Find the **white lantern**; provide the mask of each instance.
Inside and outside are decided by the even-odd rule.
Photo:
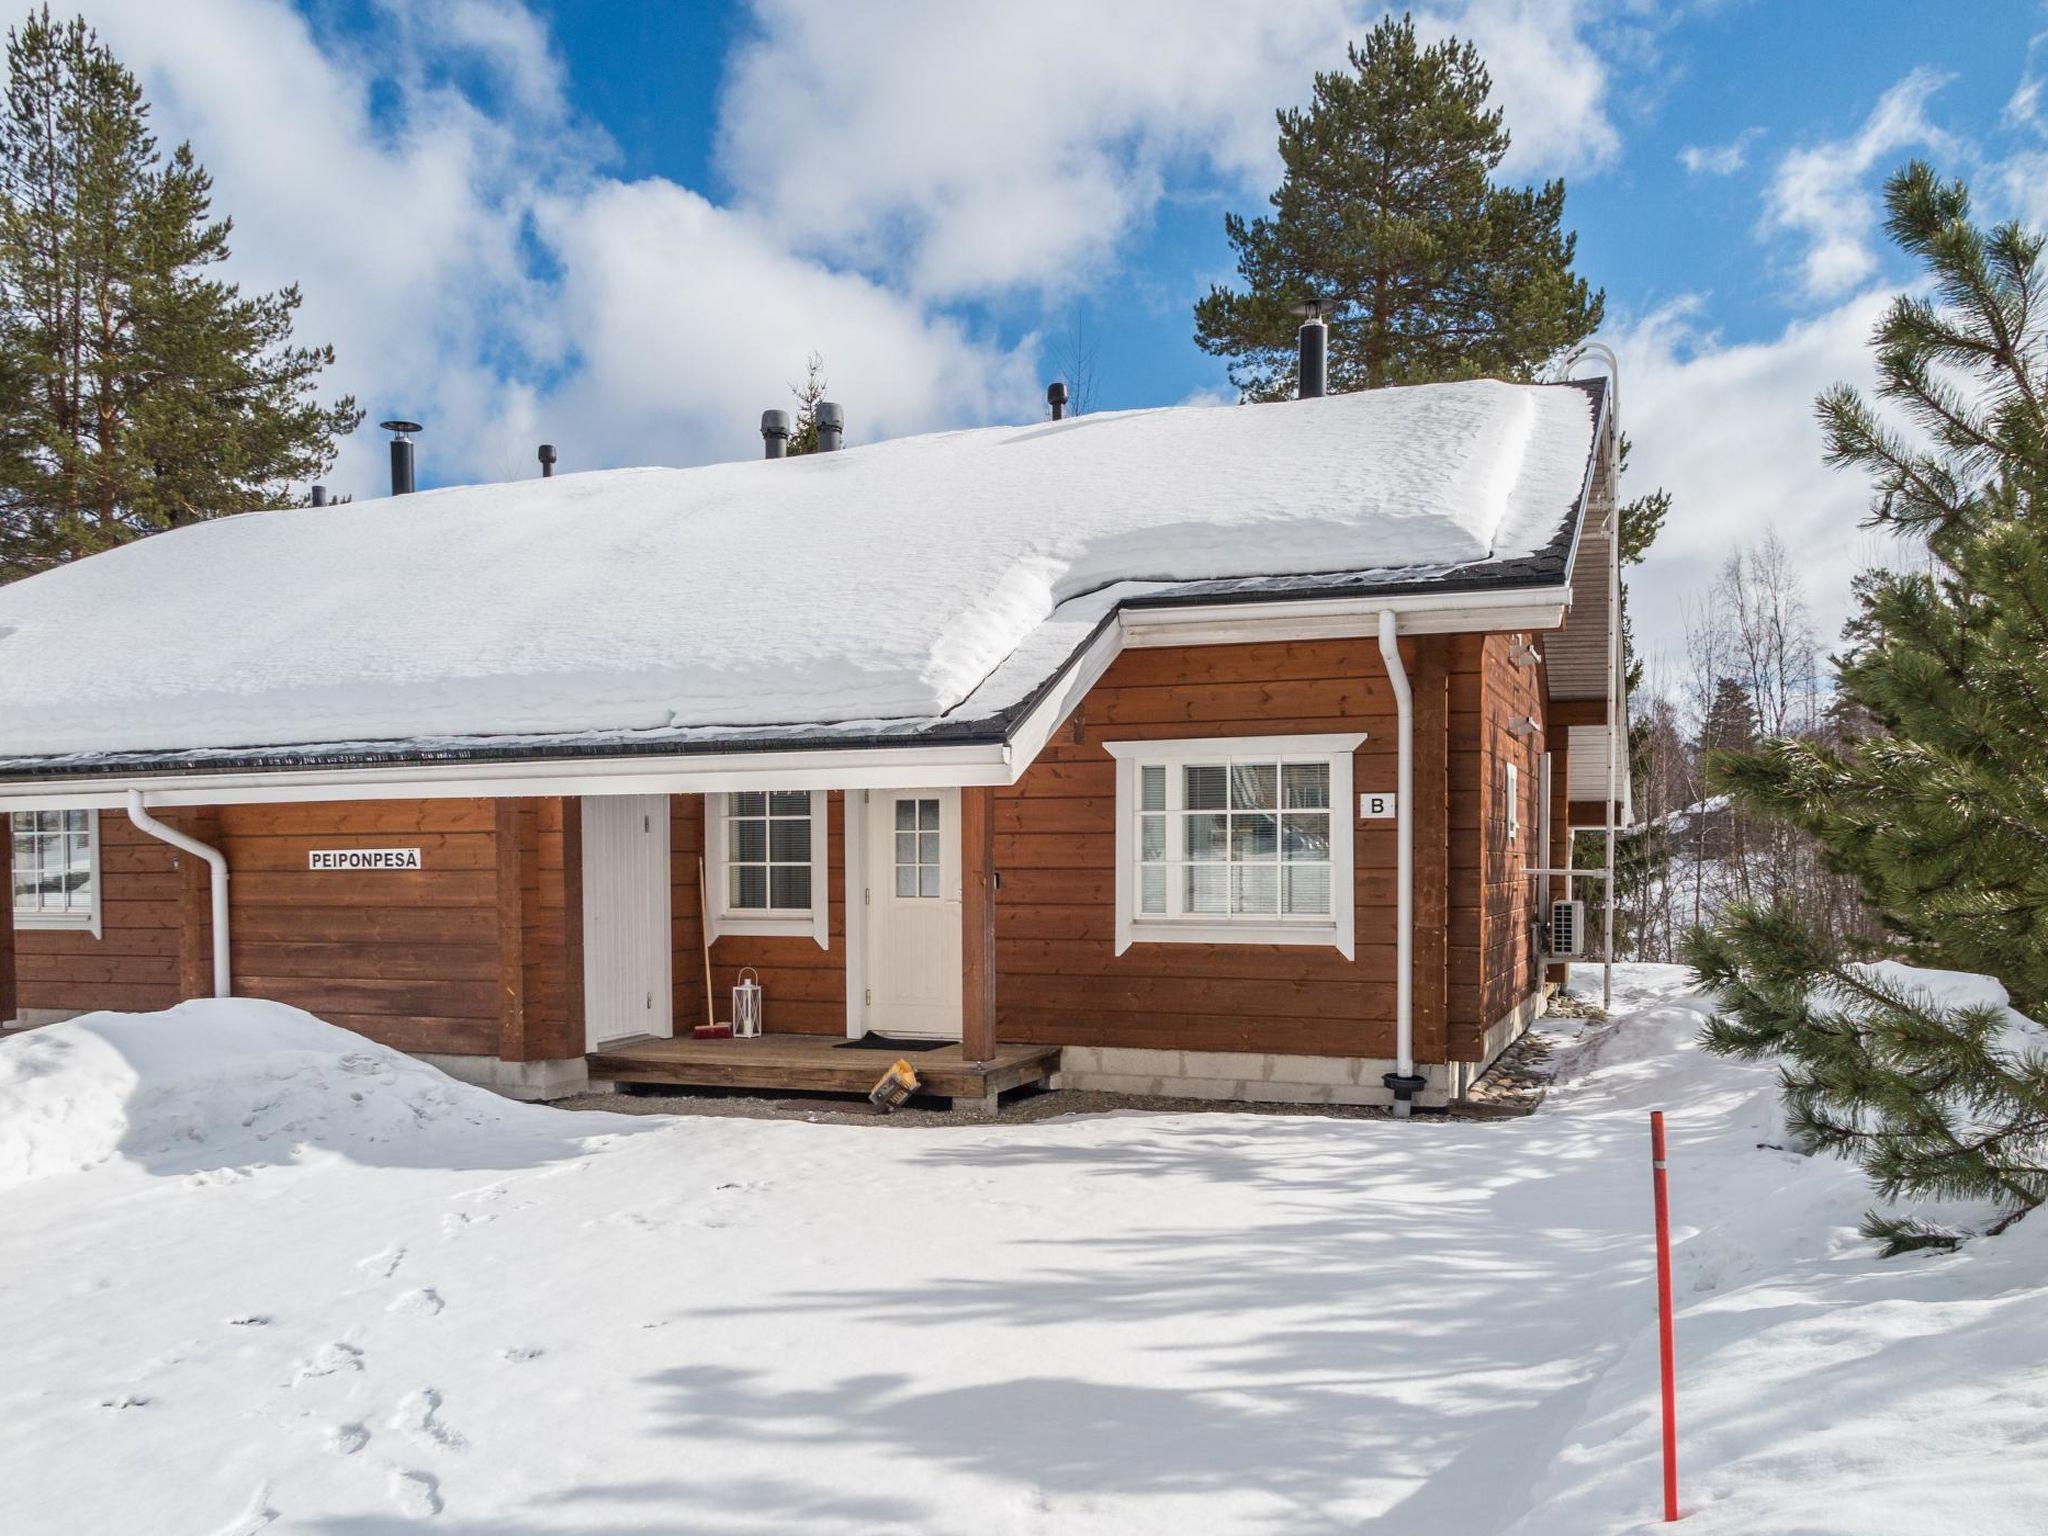
[[[763,992],[754,968],[748,967],[742,969],[733,992],[732,1029],[734,1038],[749,1038],[761,1036],[763,1027]]]

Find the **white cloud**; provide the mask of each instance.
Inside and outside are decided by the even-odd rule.
[[[1750,145],[1764,133],[1760,127],[1751,127],[1724,144],[1707,146],[1687,145],[1678,150],[1677,161],[1689,174],[1725,177],[1740,171],[1747,165]]]
[[[2043,125],[2043,81],[2040,67],[2043,50],[2048,47],[2048,31],[2030,38],[2020,80],[2003,111],[2003,120],[2008,127],[2041,129]]]
[[[1727,345],[1700,327],[1698,300],[1681,301],[1621,328],[1614,344],[1621,361],[1621,405],[1633,452],[1625,497],[1662,485],[1674,494],[1673,509],[1648,561],[1629,575],[1637,642],[1646,655],[1682,656],[1685,606],[1701,599],[1726,554],[1773,531],[1789,546],[1807,585],[1809,602],[1824,639],[1832,642],[1850,610],[1850,578],[1884,553],[1885,539],[1859,527],[1868,509],[1869,485],[1860,473],[1827,468],[1813,406],[1816,395],[1839,381],[1868,389],[1875,379],[1868,339],[1891,296],[1872,290],[1758,343]]]
[[[421,469],[444,480],[533,474],[535,442],[557,440],[567,469],[625,462],[693,462],[756,452],[758,411],[781,404],[809,349],[823,350],[855,438],[1028,413],[1036,407],[1029,361],[864,280],[794,256],[756,221],[663,180],[627,185],[601,173],[610,145],[572,113],[546,32],[522,6],[493,0],[386,0],[374,53],[314,32],[302,16],[274,0],[210,0],[171,8],[144,0],[94,0],[88,13],[117,54],[141,77],[166,143],[187,136],[216,180],[216,210],[235,216],[233,276],[252,289],[302,284],[299,339],[336,345],[328,392],[354,392],[371,417],[404,413],[426,422]],[[350,439],[333,480],[337,489],[375,495],[384,481],[382,439],[372,428]]]
[[[1925,108],[1929,99],[1949,78],[1924,68],[1912,71],[1884,95],[1859,130],[1847,139],[1824,142],[1788,153],[1780,160],[1766,198],[1765,229],[1797,236],[1807,244],[1801,260],[1802,285],[1809,297],[1825,300],[1840,297],[1870,277],[1878,269],[1870,238],[1876,223],[1876,199],[1872,173],[1909,149],[1923,148],[1939,153],[1953,148],[1952,138],[1928,118]]]
[[[1196,166],[1237,186],[1252,209],[1279,178],[1273,108],[1306,99],[1314,71],[1343,68],[1345,42],[1363,37],[1383,8],[1360,0],[1306,0],[1284,6],[1243,5],[1239,0],[1049,0],[1027,7],[816,5],[797,0],[755,0],[756,37],[736,52],[722,94],[720,160],[742,200],[794,245],[901,279],[915,292],[944,297],[1085,283],[1105,270],[1120,245],[1153,214],[1176,172]],[[1490,64],[1515,142],[1509,167],[1516,174],[1589,168],[1613,158],[1620,138],[1605,116],[1606,75],[1577,5],[1539,5],[1530,0],[1466,0],[1418,18],[1425,35],[1454,30],[1476,42]]]
[[[1298,98],[1381,13],[1372,0],[1308,0],[1284,7],[1051,0],[1049,8],[811,6],[761,0],[760,35],[732,58],[722,111],[723,157],[743,195],[726,207],[669,180],[620,181],[611,143],[572,107],[563,64],[540,17],[520,0],[379,0],[373,37],[333,30],[283,0],[84,0],[87,13],[143,83],[166,142],[190,137],[236,227],[230,275],[254,290],[301,284],[300,340],[336,345],[325,393],[353,392],[371,414],[424,420],[422,472],[433,480],[530,475],[536,441],[556,440],[567,468],[626,462],[691,462],[755,452],[758,411],[783,403],[808,351],[821,350],[856,439],[1037,412],[1036,337],[1011,346],[973,330],[938,306],[963,295],[1025,295],[1100,278],[1159,201],[1219,175],[1254,210],[1278,175],[1272,107]],[[1593,22],[1623,0],[1445,0],[1417,20],[1426,36],[1457,30],[1487,55],[1515,137],[1511,173],[1588,169],[1617,153]],[[371,495],[384,480],[382,438],[372,427],[345,444],[334,487]]]

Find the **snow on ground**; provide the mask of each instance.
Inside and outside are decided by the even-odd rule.
[[[1494,1123],[1138,1113],[920,1131],[717,1118],[611,1117],[505,1105],[289,1010],[248,1002],[57,1026],[0,1044],[1,1197],[0,1474],[9,1532],[369,1533],[830,1532],[1262,1532],[1593,1533],[1649,1529],[1658,1504],[1646,1107],[1671,1112],[1688,1530],[1708,1532],[2026,1532],[2048,1505],[2048,1221],[1944,1255],[1881,1262],[1851,1231],[1866,1201],[1854,1169],[1782,1152],[1771,1070],[1705,1057],[1679,970],[1625,969],[1618,1026],[1554,1020],[1563,1080],[1535,1117]],[[168,1048],[174,1031],[217,1048],[210,1073]]]
[[[1065,604],[1112,585],[1434,567],[1528,556],[1552,544],[1579,503],[1593,445],[1593,401],[1581,389],[1477,380],[1258,405],[1129,411],[910,438],[787,461],[597,472],[233,517],[175,530],[0,588],[0,737],[14,755],[929,718],[952,712]],[[980,703],[975,719],[1022,697],[1067,658],[1038,647],[1037,674]]]

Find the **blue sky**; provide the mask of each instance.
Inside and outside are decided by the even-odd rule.
[[[252,285],[303,284],[302,335],[337,345],[336,379],[372,412],[421,418],[424,483],[526,475],[541,438],[561,444],[565,470],[749,454],[756,420],[817,348],[858,439],[1034,414],[1079,325],[1093,350],[1101,408],[1227,397],[1223,366],[1191,343],[1191,303],[1232,268],[1222,213],[1258,211],[1277,174],[1271,115],[1368,29],[1379,8],[1340,0],[1045,1],[1029,6],[628,3],[614,0],[89,0],[85,8],[146,83],[168,136],[189,136],[237,222],[235,271]],[[1564,174],[1583,274],[1606,289],[1639,488],[1667,483],[1678,503],[1659,555],[1637,577],[1639,631],[1652,651],[1679,656],[1688,612],[1731,547],[1774,532],[1792,547],[1823,630],[1839,624],[1852,570],[1880,553],[1857,527],[1861,487],[1821,469],[1808,404],[1828,382],[1866,377],[1864,338],[1888,291],[1911,275],[1885,252],[1874,199],[1885,172],[1915,153],[1971,178],[1987,212],[2048,222],[2048,115],[2031,90],[2048,13],[2036,5],[1649,4],[1647,0],[1455,0],[1417,14],[1425,32],[1469,35],[1489,58],[1516,143],[1508,169],[1522,180]],[[346,490],[375,492],[383,453],[373,430],[349,447],[333,479]]]

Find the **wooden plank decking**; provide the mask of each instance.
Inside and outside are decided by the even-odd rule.
[[[592,1080],[679,1086],[866,1094],[896,1057],[885,1050],[841,1050],[839,1037],[771,1034],[753,1039],[644,1038],[610,1043],[586,1057]],[[969,1062],[956,1042],[939,1049],[906,1054],[928,1094],[984,1102],[1009,1089],[1044,1082],[1058,1069],[1059,1047],[1046,1045],[998,1044],[989,1061]]]

